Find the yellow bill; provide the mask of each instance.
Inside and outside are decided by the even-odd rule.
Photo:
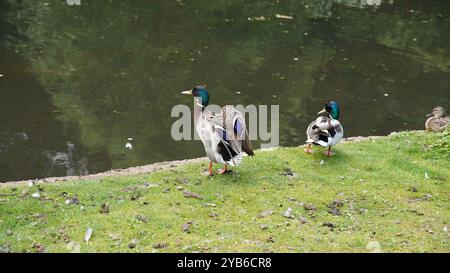
[[[186,91],[182,91],[181,93],[187,95],[192,95],[192,90],[184,90]]]

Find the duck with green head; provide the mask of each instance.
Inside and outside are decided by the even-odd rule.
[[[181,94],[191,95],[195,97],[194,110],[194,120],[196,130],[204,146],[205,151],[209,160],[209,167],[207,175],[212,176],[212,163],[224,164],[224,168],[219,170],[219,174],[223,174],[227,172],[227,166],[237,166],[242,162],[243,151],[250,156],[254,155],[246,127],[245,119],[243,114],[230,105],[224,106],[219,113],[210,112],[207,108],[209,101],[209,94],[205,86],[197,86],[190,90],[184,91]]]
[[[307,138],[307,146],[305,152],[309,154],[313,153],[312,144],[319,145],[324,147],[328,147],[328,149],[325,153],[329,158],[335,154],[331,151],[331,147],[339,143],[343,136],[343,128],[340,122],[339,123],[340,108],[337,102],[331,101],[326,103],[324,109],[318,112],[319,117],[309,125],[306,132]]]

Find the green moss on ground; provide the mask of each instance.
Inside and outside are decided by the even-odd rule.
[[[381,139],[340,144],[335,148],[336,156],[329,159],[317,147],[314,155],[305,154],[302,147],[282,148],[272,151],[259,151],[254,158],[245,158],[242,166],[223,176],[206,177],[200,175],[207,164],[189,164],[170,170],[159,171],[154,173],[125,176],[113,176],[97,180],[60,182],[52,184],[41,183],[31,187],[26,185],[0,186],[0,251],[23,252],[215,252],[359,252],[377,251],[388,252],[450,252],[449,243],[450,213],[449,206],[450,148],[449,131],[438,134],[423,132],[402,132]],[[88,242],[83,241],[88,227],[94,231]],[[185,197],[185,190],[199,195],[202,199]],[[109,212],[104,208],[101,214],[101,204],[107,204]],[[291,211],[289,218],[285,214],[290,207]],[[39,191],[40,198],[32,197]],[[73,204],[65,204],[69,199]]]

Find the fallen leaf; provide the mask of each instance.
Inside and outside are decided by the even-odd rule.
[[[293,170],[289,168],[285,168],[284,171],[285,172],[280,174],[280,175],[287,176],[287,177],[292,179],[293,178],[297,177],[297,175]]]
[[[147,223],[148,221],[147,217],[146,217],[142,215],[137,215],[136,218],[137,220],[143,222],[143,223]]]
[[[269,228],[270,227],[266,224],[262,224],[261,226],[260,224],[260,228],[263,230],[265,230]]]
[[[133,192],[137,190],[137,187],[135,186],[128,186],[126,187],[121,190],[123,192],[127,192],[125,193],[129,192]]]
[[[368,209],[364,208],[360,208],[358,212],[361,214],[368,212]]]
[[[183,193],[184,197],[188,198],[192,198],[203,199],[203,197],[199,194],[186,190],[184,190]]]
[[[328,212],[333,215],[336,216],[340,216],[341,214],[339,209],[335,208],[331,208]]]
[[[34,245],[33,243],[33,248],[37,251],[35,252],[42,253],[46,252],[46,248],[45,245],[37,243],[37,244],[35,243]]]
[[[325,222],[324,224],[323,222],[323,226],[329,227],[330,229],[334,229],[336,227],[333,223],[329,222]]]
[[[334,200],[331,204],[330,202],[329,207],[343,207],[344,205],[344,204],[341,200],[338,199]]]
[[[168,245],[168,243],[156,243],[152,245],[154,247],[152,248],[159,249],[166,248]]]
[[[130,198],[131,201],[133,201],[137,200],[140,196],[139,194],[135,193],[133,193]]]
[[[46,214],[40,213],[34,213],[32,216],[35,218],[45,218],[48,216]]]
[[[305,210],[310,211],[316,211],[317,209],[314,205],[310,204],[304,204],[303,207]]]
[[[178,178],[175,180],[179,183],[185,184],[188,185],[189,184],[189,180],[186,178]]]
[[[213,212],[209,214],[209,217],[214,218],[215,218],[219,215],[217,214],[219,213]]]
[[[190,233],[190,228],[193,223],[193,221],[190,221],[188,222],[184,224],[183,223],[182,229],[184,232],[189,233]]]
[[[299,218],[301,224],[306,224],[308,222],[307,218],[306,218],[302,216]]]
[[[258,214],[259,219],[260,218],[264,218],[269,216],[273,214],[273,210],[269,210],[271,209],[267,210],[266,210]]]

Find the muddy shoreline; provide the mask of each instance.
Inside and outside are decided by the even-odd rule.
[[[199,158],[180,160],[159,162],[141,166],[132,167],[124,169],[115,169],[95,174],[91,174],[83,176],[74,176],[52,177],[36,179],[32,179],[16,181],[12,181],[4,182],[0,183],[0,187],[9,187],[18,186],[30,183],[50,183],[63,182],[73,180],[90,180],[99,179],[112,176],[123,175],[146,174],[152,173],[156,171],[173,169],[186,164],[203,162],[207,160],[207,156]],[[351,142],[355,142],[379,139],[387,136],[357,136],[353,137],[344,138],[340,143]],[[276,149],[279,147],[273,147],[275,148],[261,149],[256,151],[266,151]],[[394,132],[389,135],[395,134]]]

